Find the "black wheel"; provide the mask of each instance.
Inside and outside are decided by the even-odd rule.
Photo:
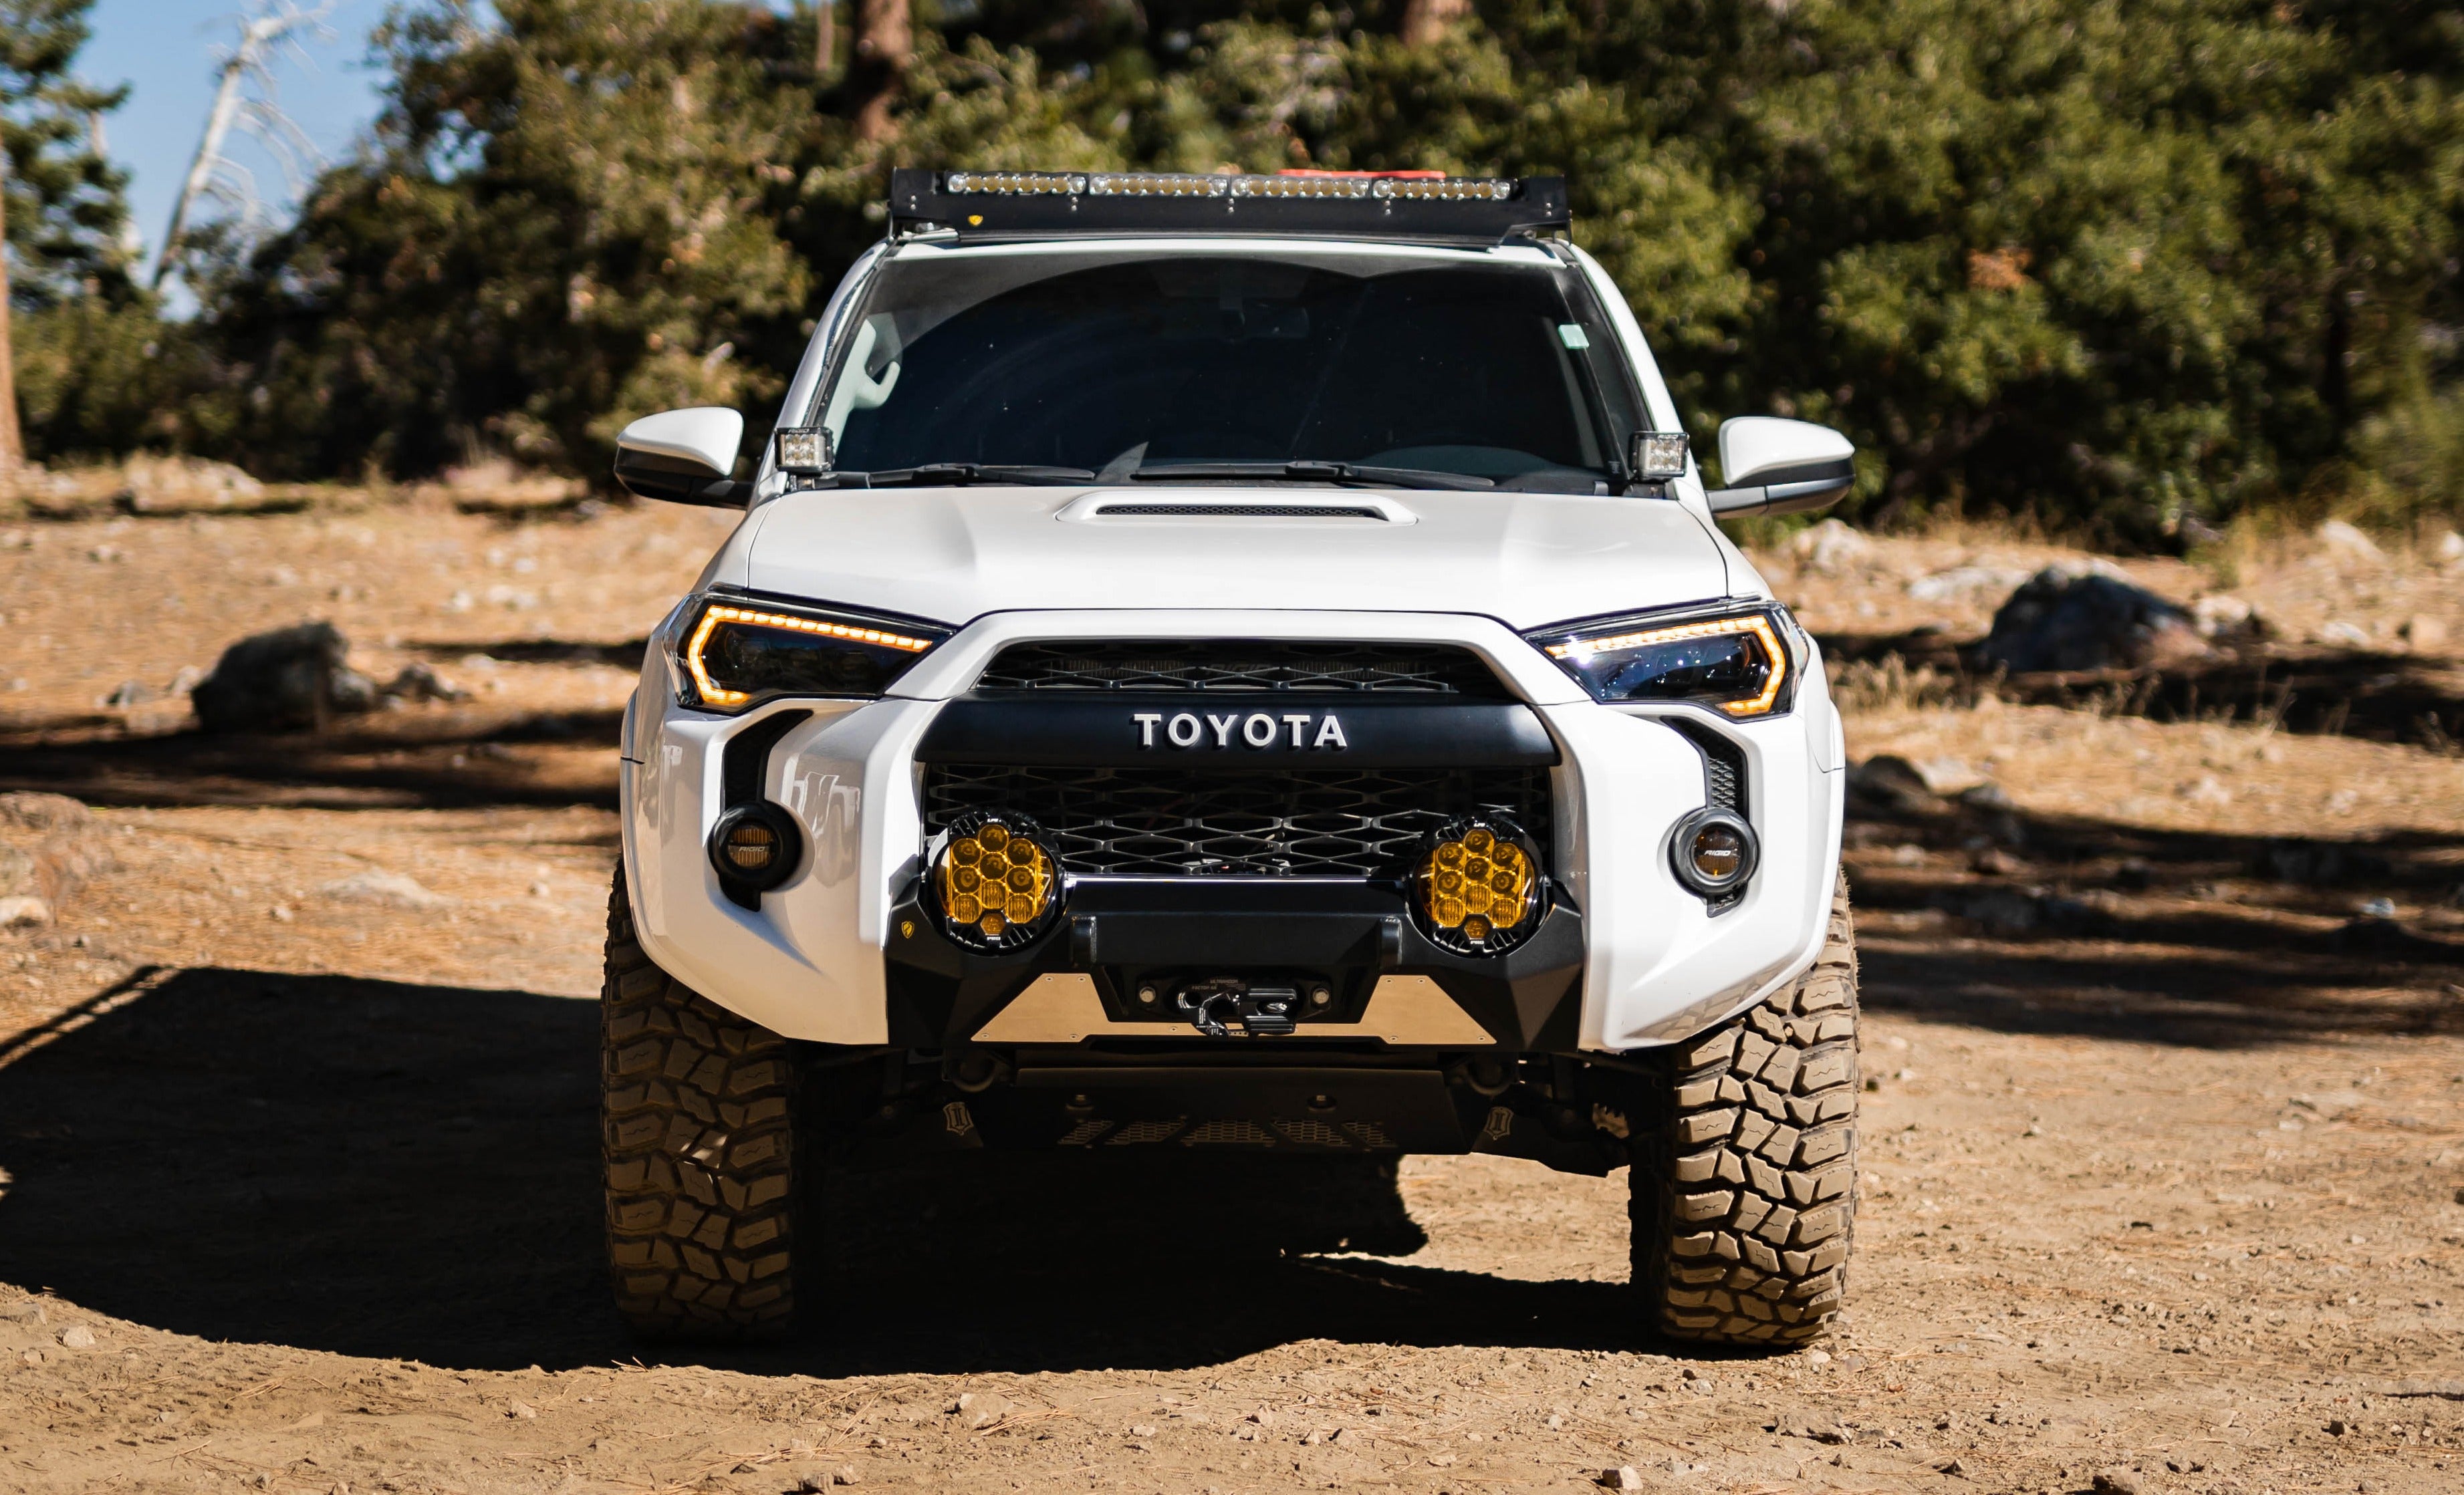
[[[1718,1028],[1678,1045],[1661,1089],[1659,1125],[1638,1130],[1630,1173],[1633,1280],[1651,1327],[1668,1337],[1714,1345],[1784,1346],[1817,1338],[1842,1305],[1857,1190],[1858,999],[1853,927],[1844,877],[1835,894],[1826,946],[1807,975]]]
[[[781,1337],[790,1328],[796,1308],[798,1167],[797,1109],[798,1066],[786,1040],[707,1000],[653,965],[637,943],[621,867],[611,891],[603,992],[603,1146],[610,1268],[617,1308],[637,1331],[661,1337],[744,1341]]]

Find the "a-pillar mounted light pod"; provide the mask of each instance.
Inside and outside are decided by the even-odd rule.
[[[1683,476],[1688,467],[1689,438],[1683,432],[1635,431],[1628,459],[1634,476],[1639,480],[1665,481]]]
[[[775,465],[781,472],[800,475],[827,475],[834,468],[834,445],[828,429],[821,427],[780,428],[774,434]]]
[[[965,947],[987,952],[1016,950],[1038,939],[1054,924],[1063,898],[1059,865],[1043,831],[1029,818],[1005,811],[976,811],[959,818],[937,839],[929,855],[925,897],[948,937]]]
[[[1545,911],[1548,893],[1537,845],[1503,815],[1484,814],[1453,820],[1426,841],[1410,878],[1411,904],[1425,936],[1441,947],[1464,956],[1500,954],[1522,942],[1536,928]]]
[[[766,801],[731,806],[719,816],[707,844],[711,860],[722,882],[755,892],[775,889],[791,877],[803,858],[803,838],[793,818],[782,808]]]
[[[1739,893],[1753,874],[1758,861],[1758,840],[1749,823],[1735,811],[1708,806],[1691,813],[1678,823],[1669,846],[1672,869],[1683,886],[1706,900],[1717,901]]]

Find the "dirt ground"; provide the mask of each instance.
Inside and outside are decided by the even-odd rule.
[[[2274,696],[2191,706],[2143,680],[2054,693],[1956,678],[1951,650],[2052,548],[1992,534],[1868,542],[1816,534],[1766,559],[1840,666],[1856,758],[1896,754],[1922,781],[1860,772],[1849,828],[1867,1006],[1861,1203],[1849,1313],[1820,1351],[1775,1358],[1703,1356],[1638,1336],[1624,1302],[1624,1187],[1495,1158],[1409,1158],[1397,1173],[1195,1155],[1167,1173],[1110,1158],[966,1156],[833,1176],[829,1324],[792,1350],[648,1352],[618,1330],[603,1298],[595,1183],[595,958],[611,851],[614,722],[643,637],[725,528],[724,515],[671,509],[469,515],[434,498],[280,514],[0,521],[0,790],[69,796],[0,816],[0,853],[38,858],[49,917],[0,932],[0,1489],[34,1491],[783,1491],[839,1481],[891,1489],[1575,1491],[1620,1468],[1667,1491],[2078,1491],[2104,1470],[2145,1492],[2449,1491],[2464,1487],[2464,769],[2441,713],[2464,709],[2464,566],[2434,539],[2372,554],[2334,537],[2124,569],[2181,601],[2230,593],[2275,626],[2264,665],[2423,708],[2316,718]],[[330,617],[372,676],[426,662],[467,696],[358,718],[317,739],[214,740],[188,732],[175,680],[244,632]]]

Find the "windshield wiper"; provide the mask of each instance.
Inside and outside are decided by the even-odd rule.
[[[1281,462],[1229,461],[1147,464],[1128,475],[1139,481],[1169,481],[1182,478],[1347,483],[1435,490],[1489,490],[1495,486],[1491,479],[1434,470],[1378,466],[1305,459]]]
[[[841,473],[840,478],[863,478],[868,486],[956,486],[983,482],[1027,484],[1072,484],[1091,482],[1096,475],[1092,470],[1058,466],[982,464],[967,462],[943,462],[900,469],[878,470],[868,473]]]

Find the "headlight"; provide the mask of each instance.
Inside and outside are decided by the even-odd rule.
[[[1795,626],[1785,610],[1774,605],[1715,617],[1618,619],[1561,626],[1526,636],[1602,702],[1685,701],[1707,705],[1733,718],[1762,717],[1789,710],[1795,691]]]
[[[678,663],[688,681],[686,704],[731,713],[762,698],[780,695],[876,696],[949,634],[918,625],[820,612],[786,611],[766,605],[715,598],[704,603],[678,649]]]
[[[1413,900],[1421,916],[1424,933],[1436,943],[1461,954],[1497,954],[1513,947],[1536,927],[1545,900],[1537,846],[1503,817],[1483,816],[1458,820],[1437,832],[1425,848],[1412,878]]]
[[[1059,905],[1060,878],[1058,864],[1033,822],[1014,814],[980,812],[963,817],[946,831],[931,856],[929,886],[944,930],[954,941],[979,950],[1009,950],[1027,944],[1043,934]]]

